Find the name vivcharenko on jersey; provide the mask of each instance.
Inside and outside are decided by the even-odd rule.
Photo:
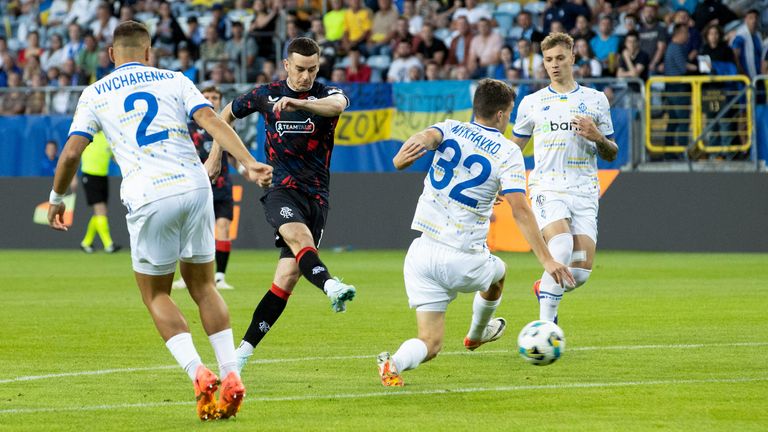
[[[99,96],[101,93],[119,89],[125,86],[132,86],[141,83],[149,83],[151,82],[165,80],[174,78],[174,74],[169,71],[163,71],[151,70],[153,71],[134,72],[113,77],[104,81],[93,87]]]

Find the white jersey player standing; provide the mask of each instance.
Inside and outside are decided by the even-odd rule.
[[[248,178],[264,186],[270,184],[272,168],[255,161],[234,131],[216,115],[210,104],[188,79],[179,73],[147,66],[151,46],[149,33],[143,24],[127,20],[114,30],[114,41],[109,53],[117,68],[112,73],[86,88],[81,95],[71,127],[69,137],[58,164],[50,197],[49,222],[54,229],[67,231],[62,219],[64,209],[62,195],[76,171],[81,154],[98,131],[104,131],[123,174],[120,198],[128,210],[127,220],[135,278],[144,302],[169,350],[194,383],[198,414],[202,420],[231,417],[237,413],[246,391],[239,378],[227,306],[214,286],[213,267],[214,247],[212,193],[206,170],[200,162],[188,132],[187,118],[192,118],[245,166]],[[215,352],[223,381],[204,366],[194,346],[188,326],[181,312],[170,297],[171,282],[179,259],[181,272],[199,309],[202,323]],[[220,399],[217,404],[215,394],[219,383],[221,387]]]
[[[401,373],[435,357],[442,348],[446,307],[461,292],[475,292],[472,321],[463,345],[470,351],[503,335],[506,323],[503,318],[491,319],[501,300],[506,264],[489,252],[486,243],[492,209],[497,196],[502,195],[511,205],[517,223],[548,275],[558,282],[573,283],[568,267],[555,261],[547,249],[526,199],[525,169],[521,150],[501,134],[508,124],[515,97],[514,90],[499,80],[484,79],[479,82],[473,100],[474,123],[465,123],[449,120],[435,125],[411,137],[405,142],[393,161],[396,168],[405,169],[429,150],[435,153],[411,227],[423,234],[411,244],[405,259],[404,278],[410,306],[416,309],[418,337],[405,341],[393,356],[383,351],[377,359],[383,386],[403,386]]]
[[[550,252],[556,260],[570,265],[576,283],[562,285],[545,272],[533,286],[540,303],[540,319],[557,322],[557,310],[563,294],[584,284],[589,278],[596,249],[599,188],[597,165],[597,156],[609,161],[616,159],[619,147],[612,141],[613,131],[609,103],[604,93],[576,84],[572,70],[574,59],[572,37],[562,33],[552,33],[541,42],[545,68],[551,81],[549,86],[525,97],[519,106],[512,139],[523,149],[533,135],[535,166],[529,177],[529,186],[532,208]]]

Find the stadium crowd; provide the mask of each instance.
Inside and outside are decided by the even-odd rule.
[[[75,101],[69,92],[54,93],[49,103],[36,88],[87,85],[110,73],[113,67],[107,53],[116,24],[131,19],[145,23],[153,34],[152,64],[181,72],[201,86],[242,82],[261,83],[286,76],[279,62],[290,40],[301,35],[314,38],[322,47],[320,79],[336,82],[403,82],[430,80],[495,78],[506,79],[546,78],[537,44],[551,31],[564,31],[574,36],[578,77],[647,77],[653,74],[676,75],[699,73],[759,75],[768,72],[768,40],[763,40],[759,29],[768,16],[767,0],[750,1],[742,0],[562,0],[480,3],[476,0],[340,0],[171,1],[133,0],[106,2],[95,0],[63,0],[43,1],[0,1],[3,25],[0,29],[0,88],[7,88],[0,107],[1,114],[56,112],[72,112]]]

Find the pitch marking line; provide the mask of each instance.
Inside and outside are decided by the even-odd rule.
[[[542,385],[527,385],[465,388],[422,390],[417,391],[399,390],[364,393],[345,393],[337,394],[247,398],[244,402],[248,403],[259,402],[275,402],[296,401],[370,398],[404,396],[464,394],[486,392],[505,392],[539,390],[569,390],[574,389],[628,387],[670,385],[719,384],[730,384],[764,382],[768,381],[768,376],[759,378],[705,379],[636,381],[616,382],[579,383]],[[23,414],[53,412],[76,412],[110,410],[180,406],[193,406],[193,402],[155,402],[149,403],[102,405],[75,407],[45,408],[25,408],[0,410],[0,414]]]
[[[686,344],[656,345],[595,346],[591,347],[578,347],[568,348],[569,352],[578,351],[644,350],[649,349],[684,349],[726,347],[751,347],[768,346],[768,342],[747,342],[743,343]],[[176,365],[165,365],[134,368],[121,368],[39,375],[24,376],[6,379],[0,379],[0,384],[79,376],[104,375],[118,373],[126,373],[174,369],[179,367]],[[328,356],[305,357],[278,359],[256,359],[249,362],[249,364],[265,364],[316,361],[354,360],[359,359],[375,359],[374,355]],[[480,352],[455,351],[441,352],[439,356],[460,355],[476,355],[510,353],[515,352],[511,350],[485,350]]]

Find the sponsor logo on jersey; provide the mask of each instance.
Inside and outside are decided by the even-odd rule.
[[[279,96],[267,96],[268,102],[272,104],[276,103],[280,98]]]
[[[287,133],[310,134],[314,132],[315,128],[315,124],[309,118],[304,121],[278,121],[275,125],[276,130],[279,134],[281,136]]]
[[[571,131],[576,129],[571,122],[560,122],[550,121],[549,124],[545,123],[542,126],[542,132],[545,133],[563,131]]]

